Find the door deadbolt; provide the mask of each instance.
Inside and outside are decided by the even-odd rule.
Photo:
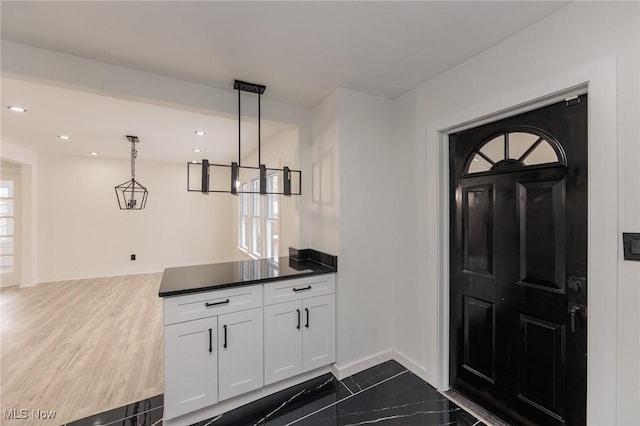
[[[567,281],[567,285],[572,291],[580,292],[584,287],[585,289],[586,279],[583,277],[570,276]]]

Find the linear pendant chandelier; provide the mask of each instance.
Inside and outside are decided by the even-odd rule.
[[[281,195],[289,196],[294,195],[301,195],[301,171],[291,169],[285,165],[282,169],[268,168],[261,162],[261,97],[267,86],[235,80],[234,88],[238,93],[238,159],[230,164],[220,164],[210,163],[208,159],[204,159],[200,162],[187,162],[187,191],[192,192],[200,192],[204,194],[215,193],[226,193],[234,195],[240,194]],[[258,107],[257,114],[257,140],[258,144],[257,153],[258,166],[242,166],[241,161],[241,96],[242,92],[257,94]],[[241,185],[241,180],[247,177],[253,182],[258,182],[258,189],[251,185]],[[271,182],[282,183],[282,185],[268,185],[267,177],[274,177]]]

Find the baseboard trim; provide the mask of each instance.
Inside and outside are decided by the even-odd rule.
[[[392,353],[393,359],[396,361],[408,370],[415,374],[427,383],[431,383],[428,378],[427,370],[425,369],[416,362],[407,356],[400,352],[393,350]]]
[[[365,358],[350,363],[343,366],[336,364],[331,365],[331,372],[339,381],[345,378],[382,363],[390,360],[394,360],[426,382],[429,382],[427,371],[416,362],[407,356],[400,352],[395,350],[383,351]]]
[[[165,270],[163,269],[156,270],[140,271],[135,272],[133,271],[126,272],[101,274],[102,273],[92,274],[84,274],[79,277],[77,276],[73,277],[69,276],[59,276],[53,280],[52,277],[46,278],[44,280],[34,284],[28,286],[33,286],[41,284],[54,283],[62,281],[78,281],[85,280],[106,278],[128,276],[161,273]]]
[[[335,364],[331,365],[331,371],[338,380],[342,380],[345,378],[364,370],[379,364],[393,359],[393,350],[387,350],[345,365],[344,366]]]

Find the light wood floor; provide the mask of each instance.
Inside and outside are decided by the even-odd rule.
[[[163,393],[162,299],[157,296],[161,277],[159,273],[48,283],[28,288],[4,288],[0,290],[0,331],[1,335],[0,388],[0,423],[8,425],[58,425]],[[53,410],[57,412],[55,420],[5,420],[3,410],[12,408]]]

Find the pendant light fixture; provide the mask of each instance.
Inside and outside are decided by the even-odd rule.
[[[128,136],[125,137],[131,144],[131,179],[115,187],[115,190],[118,201],[119,207],[122,210],[140,210],[145,208],[148,196],[148,190],[135,179],[135,162],[137,155],[137,150],[135,146],[139,141],[138,136]]]
[[[238,159],[230,164],[218,164],[210,163],[208,159],[204,159],[200,162],[187,162],[187,190],[191,192],[200,192],[204,194],[213,193],[227,193],[235,195],[240,194],[283,195],[287,196],[296,195],[301,195],[301,171],[291,169],[285,165],[282,169],[267,168],[262,162],[261,153],[261,95],[266,91],[266,86],[242,81],[235,79],[234,88],[238,93]],[[257,167],[249,166],[243,166],[241,160],[242,153],[241,148],[241,98],[242,92],[257,94],[257,140],[258,144],[257,153]],[[255,176],[257,172],[258,177],[250,180],[259,182],[257,190],[252,185],[246,189],[242,189],[241,180],[244,175]],[[282,189],[267,186],[267,176],[278,176],[277,181],[282,181]],[[192,181],[194,175],[200,178]],[[200,174],[196,171],[200,167]],[[226,174],[228,178],[222,178]],[[227,184],[222,183],[225,179]]]

